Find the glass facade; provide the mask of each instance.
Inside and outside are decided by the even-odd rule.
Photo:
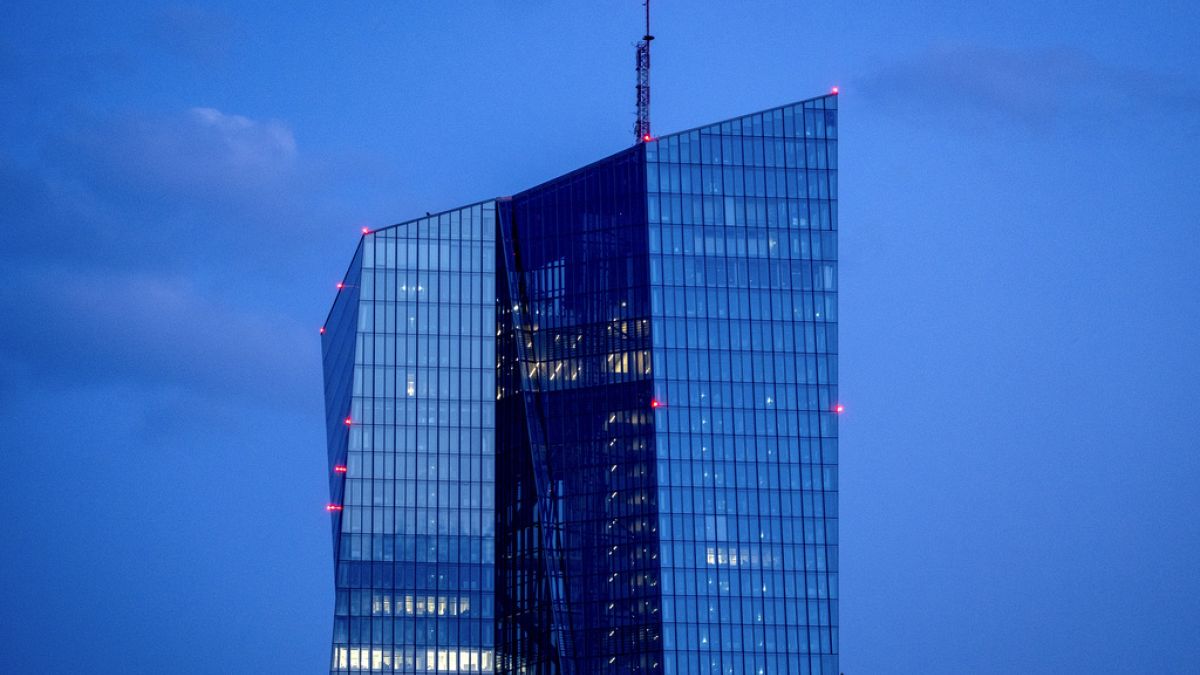
[[[500,665],[511,672],[660,672],[662,652],[656,533],[654,438],[651,407],[652,377],[644,148],[639,146],[520,194],[501,206],[501,240],[504,301],[500,307],[502,409],[521,407],[520,415],[505,415],[498,432],[500,464],[514,476],[498,494]],[[536,598],[548,611],[529,617],[538,607],[525,598]]]
[[[337,594],[331,671],[578,673],[838,673],[837,378],[837,98],[826,96],[653,140],[519,194],[365,235],[326,326],[324,341]]]
[[[665,669],[672,673],[837,673],[837,511],[836,96],[829,96],[662,138],[646,145],[653,352],[659,525]]]
[[[490,201],[365,234],[323,332],[336,587],[331,672],[494,672],[495,296],[495,203]]]

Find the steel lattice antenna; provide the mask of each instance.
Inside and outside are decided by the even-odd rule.
[[[637,43],[636,54],[637,84],[636,88],[637,108],[637,119],[635,125],[635,135],[638,142],[647,142],[653,139],[650,126],[650,42],[655,38],[650,33],[650,13],[649,0],[644,0],[645,12],[645,33],[641,41]]]

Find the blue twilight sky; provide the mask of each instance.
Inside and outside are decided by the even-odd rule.
[[[363,226],[375,226],[521,189],[631,144],[634,40],[641,34],[638,2],[28,2],[0,5],[0,260],[10,276],[0,288],[0,436],[6,468],[0,498],[0,619],[4,672],[321,672],[327,661],[332,592],[318,329]],[[664,134],[841,88],[841,368],[843,396],[841,646],[845,673],[1184,673],[1200,662],[1200,82],[1200,10],[1194,2],[1011,2],[997,3],[656,2],[653,128]]]

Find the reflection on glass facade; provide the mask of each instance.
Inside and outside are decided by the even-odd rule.
[[[513,672],[651,672],[662,669],[662,650],[657,550],[649,292],[644,147],[639,146],[520,194],[501,204],[502,302],[499,309],[501,386],[499,405],[505,413],[498,431],[498,458],[515,479],[498,490],[498,623],[501,666]]]
[[[664,663],[670,673],[837,673],[837,654],[836,225],[836,97],[829,96],[666,137],[647,145],[647,171],[653,353],[657,407],[655,412]]]
[[[513,196],[365,235],[326,326],[324,341],[337,590],[331,672],[700,673],[838,673],[836,96],[827,96],[657,139]]]
[[[494,672],[494,609],[495,203],[487,202],[365,234],[333,308],[324,335],[336,591],[331,672]]]

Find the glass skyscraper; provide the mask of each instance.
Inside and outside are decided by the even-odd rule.
[[[364,234],[323,331],[336,592],[331,672],[490,672],[494,670],[495,437],[495,203],[486,202]]]
[[[519,194],[365,234],[323,331],[336,583],[332,672],[705,673],[838,673],[836,96],[830,95],[651,140]]]

